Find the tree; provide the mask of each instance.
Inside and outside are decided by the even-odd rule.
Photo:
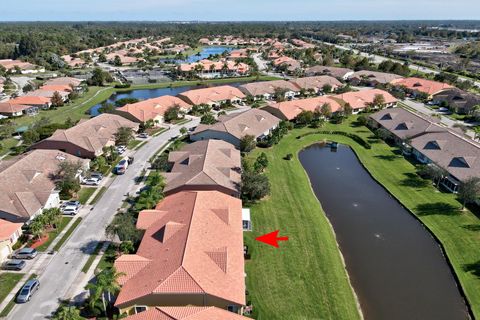
[[[331,116],[332,112],[332,111],[331,107],[329,103],[324,103],[320,108],[320,114],[325,118],[329,118]]]
[[[349,103],[346,103],[343,108],[344,115],[347,117],[351,115],[352,115],[353,111],[353,109]]]
[[[25,93],[30,92],[36,89],[34,87],[31,83],[27,83],[22,89],[23,92]]]
[[[264,171],[267,167],[269,162],[267,156],[263,151],[257,158],[254,164],[254,168],[255,172],[260,173]]]
[[[171,122],[180,118],[180,107],[177,105],[173,105],[166,110],[164,114],[164,121],[167,122]]]
[[[108,72],[104,71],[100,68],[96,68],[92,71],[92,75],[90,79],[86,82],[90,85],[97,86],[102,86],[107,82],[112,82],[113,78],[111,76]]]
[[[114,66],[122,66],[122,62],[120,56],[116,55],[114,58],[113,62]]]
[[[180,127],[180,131],[181,135],[184,135],[188,133],[188,129],[186,127],[182,127],[181,129]]]
[[[31,223],[29,224],[28,228],[31,234],[39,239],[41,238],[44,233],[45,229],[45,225],[43,221],[42,220],[41,216],[37,216],[37,217],[33,219]]]
[[[116,133],[114,134],[115,140],[115,144],[118,145],[128,145],[129,142],[134,138],[133,133],[133,128],[123,126],[118,128]]]
[[[129,254],[135,251],[134,245],[133,245],[132,241],[124,241],[120,244],[119,249],[123,254]]]
[[[51,208],[47,209],[44,209],[42,213],[44,217],[44,222],[52,227],[57,228],[61,222],[62,218],[62,213],[60,209],[58,208]]]
[[[200,123],[202,124],[206,124],[208,125],[213,124],[217,121],[212,113],[208,113],[208,114],[203,115],[200,120]]]
[[[108,62],[107,61],[107,55],[106,57],[105,52],[104,54],[103,52],[99,54],[98,61],[102,63]]]
[[[279,87],[275,87],[273,96],[276,102],[281,102],[285,101],[286,97],[286,93],[289,91],[287,89]]]
[[[301,112],[295,117],[295,120],[296,124],[300,126],[304,126],[310,124],[312,121],[314,117],[313,113],[314,112],[305,110]]]
[[[420,176],[424,176],[432,180],[438,188],[439,185],[443,178],[445,178],[448,174],[448,172],[444,169],[438,166],[434,165],[425,165],[420,168],[419,172],[418,172]]]
[[[130,241],[136,244],[140,240],[141,236],[141,232],[137,229],[135,225],[136,221],[132,215],[128,213],[120,213],[115,216],[112,222],[106,229],[106,234],[110,237],[118,236],[121,241]]]
[[[7,139],[11,137],[15,132],[15,125],[12,121],[8,121],[4,123],[0,127],[0,140],[3,139]]]
[[[241,196],[243,200],[250,201],[254,201],[259,200],[266,196],[270,193],[270,186],[269,181],[267,176],[249,171],[247,171],[242,173],[241,191],[242,195]]]
[[[322,88],[322,91],[325,93],[330,93],[332,90],[332,86],[329,84],[324,84]]]
[[[379,129],[375,131],[375,135],[379,138],[383,140],[386,140],[391,137],[391,133],[387,130],[383,128],[379,128]]]
[[[244,135],[240,140],[240,150],[243,152],[249,152],[256,148],[256,140],[255,136],[251,135]]]
[[[466,180],[462,183],[460,184],[458,192],[459,198],[461,199],[462,203],[462,211],[463,209],[464,211],[466,204],[475,202],[477,200],[480,195],[480,178],[475,177],[471,177]]]
[[[125,273],[117,272],[113,266],[112,268],[108,268],[100,272],[97,276],[97,281],[101,284],[101,288],[107,293],[108,299],[108,303],[111,304],[112,300],[111,298],[112,294],[116,294],[120,290],[120,286],[118,280],[120,277],[125,275]]]
[[[80,310],[73,306],[70,306],[66,303],[62,303],[52,318],[54,320],[80,320],[84,319],[84,318],[80,316]]]
[[[479,139],[480,141],[480,126],[475,127],[473,128],[474,134],[474,140],[475,140]]]
[[[59,163],[57,172],[56,173],[57,186],[60,190],[61,194],[68,197],[72,197],[74,193],[80,190],[80,183],[77,177],[79,171],[82,167],[82,164],[79,162],[75,162],[66,160]]]
[[[58,91],[55,91],[51,99],[51,103],[53,107],[60,107],[64,105],[64,102],[62,97]]]
[[[40,136],[38,132],[38,131],[33,128],[30,128],[22,134],[22,138],[25,145],[30,145],[40,140]]]
[[[377,108],[382,109],[384,107],[385,103],[385,96],[384,98],[383,94],[375,94],[374,98],[372,102],[372,106],[373,108]]]

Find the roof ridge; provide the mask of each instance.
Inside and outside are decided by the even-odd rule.
[[[186,238],[185,245],[183,248],[183,251],[181,260],[181,265],[183,268],[186,253],[187,247],[189,244],[189,236],[191,228],[193,217],[194,216],[193,211],[191,215],[189,215],[190,217],[188,225],[187,234]],[[198,197],[198,192],[194,192],[194,198],[192,210],[195,211],[196,206]]]

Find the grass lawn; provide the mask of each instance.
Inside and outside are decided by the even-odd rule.
[[[52,242],[58,235],[66,226],[70,221],[72,217],[63,216],[60,225],[55,229],[49,232],[48,233],[49,236],[47,241],[38,247],[37,248],[38,251],[45,251]]]
[[[62,237],[56,244],[53,249],[54,251],[58,251],[61,247],[67,240],[82,220],[81,216],[80,218],[79,216],[73,223],[70,227]]]
[[[116,247],[117,246],[111,243],[110,244],[105,251],[105,252],[101,258],[96,268],[100,271],[109,268],[113,267],[113,264],[116,258],[117,251]]]
[[[88,200],[95,191],[98,188],[94,187],[82,187],[78,193],[78,201],[82,204],[86,204]]]
[[[372,176],[409,209],[430,229],[441,242],[452,265],[476,317],[480,316],[480,219],[469,211],[460,212],[461,205],[453,194],[438,192],[432,185],[417,178],[415,166],[396,153],[396,149],[372,138],[372,133],[366,128],[352,125],[352,119],[340,125],[328,124],[320,130],[332,129],[355,133],[370,141],[373,149],[367,150],[346,136],[318,134],[307,136],[299,140],[295,136],[315,129],[296,129],[283,139],[280,144],[270,149],[257,149],[252,156],[264,150],[270,162],[267,173],[270,179],[272,191],[269,198],[252,206],[254,233],[247,235],[246,240],[252,249],[253,259],[247,263],[247,283],[257,319],[350,319],[358,317],[355,313],[355,304],[340,260],[332,231],[311,189],[307,176],[298,160],[297,151],[322,139],[334,140],[351,146]],[[281,244],[281,248],[275,250],[253,241],[254,237],[280,228],[282,234],[290,236],[290,241]],[[288,153],[295,154],[291,162],[282,159]]]
[[[0,151],[0,156],[2,156],[9,153],[11,148],[16,146],[18,142],[18,140],[13,138],[7,138],[9,139],[4,139],[0,141],[1,147],[2,147]]]
[[[104,193],[107,189],[106,187],[102,186],[100,190],[97,193],[93,199],[90,203],[92,205],[93,205],[102,197]]]
[[[0,274],[0,302],[4,302],[3,301],[16,285],[24,275],[23,273],[13,273],[8,272]]]
[[[82,270],[83,273],[87,273],[101,249],[104,243],[103,242],[99,242],[95,248],[94,252],[90,255]]]
[[[5,307],[0,313],[0,318],[3,318],[8,316],[8,315],[15,305],[15,299],[18,293],[18,291],[15,295],[9,302]],[[28,277],[27,281],[37,277],[37,275],[36,274],[32,274]],[[8,294],[9,292],[5,293]],[[4,296],[3,300],[5,298]],[[23,277],[23,274],[22,275]],[[18,283],[18,280],[17,281]],[[13,287],[12,288],[13,290]],[[2,292],[3,294],[3,291]]]
[[[130,149],[134,150],[140,143],[145,142],[142,140],[138,140],[134,139],[130,141],[129,142],[127,146],[129,150]]]

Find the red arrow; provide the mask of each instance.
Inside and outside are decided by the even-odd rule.
[[[285,241],[289,240],[289,238],[285,236],[283,237],[278,237],[279,230],[276,230],[276,231],[257,237],[256,240],[267,244],[273,246],[277,248],[279,247],[278,242],[279,241]]]

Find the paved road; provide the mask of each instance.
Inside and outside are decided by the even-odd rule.
[[[118,176],[107,190],[103,196],[74,232],[70,239],[66,242],[61,250],[53,257],[43,273],[39,277],[41,284],[39,291],[33,297],[29,303],[15,306],[7,319],[18,320],[29,320],[44,319],[51,315],[57,308],[59,299],[65,298],[65,296],[77,277],[97,243],[105,238],[105,229],[122,203],[126,194],[133,191],[136,187],[134,180],[141,170],[148,165],[149,158],[172,137],[178,135],[180,127],[185,127],[189,128],[198,125],[199,120],[195,119],[188,123],[180,126],[174,126],[169,130],[158,136],[151,139],[148,144],[138,150],[135,154],[135,162],[129,168],[124,175]]]
[[[353,49],[349,47],[330,43],[324,42],[323,43],[328,45],[332,45],[339,49],[352,51],[354,53],[370,59],[375,63],[378,64],[386,60],[396,61],[404,64],[404,61],[372,54],[362,52],[356,49]],[[434,69],[428,68],[414,64],[409,64],[409,68],[414,71],[417,71],[425,73],[431,73],[436,74],[440,72]],[[457,78],[464,81],[472,81],[471,79],[460,76]],[[480,87],[480,81],[473,81],[473,82],[476,86]]]

